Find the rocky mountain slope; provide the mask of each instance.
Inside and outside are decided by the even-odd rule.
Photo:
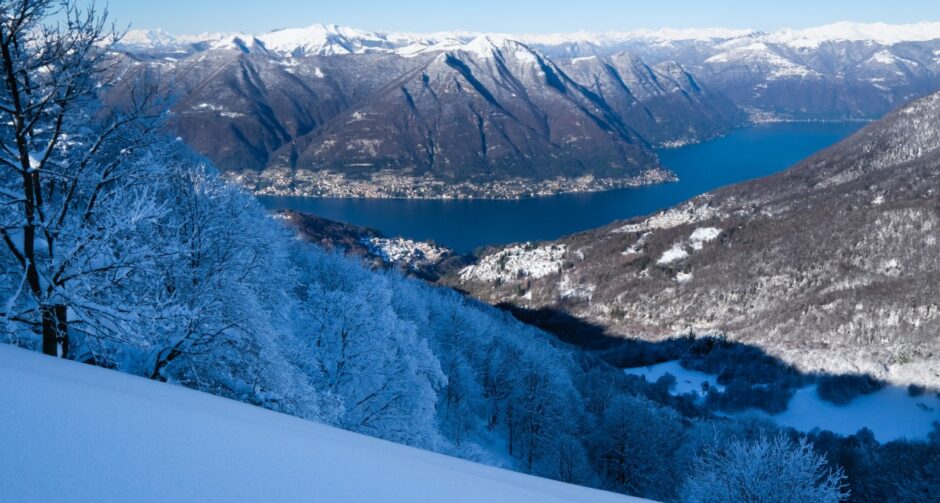
[[[657,163],[645,139],[602,99],[576,84],[552,63],[524,45],[506,40],[497,42],[481,36],[460,50],[438,54],[426,65],[379,91],[362,105],[352,108],[318,131],[300,139],[277,153],[270,167],[288,167],[295,170],[326,170],[360,180],[366,178],[382,186],[376,176],[387,175],[400,179],[403,186],[424,188],[431,193],[448,192],[447,186],[466,181],[473,187],[492,187],[485,192],[501,192],[498,183],[523,177],[535,183],[560,177],[568,180],[594,176],[615,186],[643,174]],[[448,185],[437,189],[438,181]]]
[[[668,61],[678,62],[710,89],[724,95],[750,113],[754,121],[791,120],[829,120],[839,118],[877,118],[904,102],[937,89],[940,66],[940,23],[921,23],[908,25],[862,24],[843,22],[809,29],[760,32],[745,30],[667,30],[604,34],[578,34],[537,37],[529,41],[547,54],[560,58],[576,58],[622,51],[635,54],[652,64]]]
[[[940,388],[940,373],[935,362],[940,350],[940,183],[940,92],[908,104],[841,143],[780,174],[715,191],[649,217],[614,224],[549,243],[512,246],[492,252],[448,281],[490,302],[508,302],[526,308],[563,310],[585,321],[605,327],[613,335],[659,340],[683,333],[723,333],[734,340],[754,344],[806,371],[864,372],[899,383],[918,383]]]
[[[507,197],[620,187],[670,180],[672,174],[658,168],[653,145],[693,141],[714,136],[740,123],[745,116],[728,100],[705,89],[675,62],[652,67],[634,58],[612,58],[612,62],[576,69],[585,84],[527,45],[502,37],[478,36],[468,41],[420,50],[416,54],[340,51],[341,47],[361,47],[366,42],[337,42],[338,31],[317,43],[316,33],[307,29],[295,47],[286,43],[284,34],[271,34],[265,39],[233,37],[182,47],[167,46],[158,35],[150,45],[126,46],[123,55],[136,68],[154,68],[167,75],[180,96],[173,113],[176,131],[188,142],[242,182],[263,193],[379,197]]]

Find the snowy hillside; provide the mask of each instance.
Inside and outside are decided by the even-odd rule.
[[[61,501],[66,494],[69,501],[357,501],[412,502],[425,501],[474,502],[483,501],[604,502],[641,500],[506,471],[362,436],[210,395],[73,362],[54,359],[0,343],[0,425],[0,442],[5,448],[0,460],[0,486],[4,501]]]
[[[736,341],[755,345],[806,372],[869,374],[899,386],[913,384],[940,389],[937,326],[940,319],[935,290],[940,274],[937,207],[940,149],[940,92],[900,108],[839,144],[778,175],[721,189],[659,213],[538,245],[540,249],[566,249],[555,261],[569,266],[541,277],[511,274],[519,265],[498,275],[454,274],[456,285],[493,304],[512,302],[528,309],[558,309],[623,336],[663,340],[693,330],[698,334],[722,333]],[[514,246],[490,251],[475,267],[495,263],[514,250]],[[592,296],[571,297],[568,291],[590,288]],[[931,418],[920,425],[920,434],[930,430]],[[916,400],[904,407],[918,414]]]

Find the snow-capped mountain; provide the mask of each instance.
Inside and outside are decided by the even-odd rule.
[[[940,88],[940,23],[897,25],[839,23],[825,27],[771,32],[721,29],[649,30],[598,34],[518,35],[447,32],[424,34],[368,32],[329,24],[259,34],[212,34],[177,37],[161,31],[131,31],[118,48],[129,64],[171,75],[178,98],[173,123],[185,140],[255,191],[279,194],[386,197],[509,197],[611,188],[667,180],[671,175],[658,169],[651,147],[680,145],[716,136],[746,121],[872,119],[903,102]]]
[[[118,45],[121,49],[135,52],[148,51],[172,51],[180,53],[200,52],[225,45],[225,41],[237,38],[284,56],[322,56],[351,54],[386,53],[407,56],[427,50],[441,50],[458,47],[473,39],[477,34],[466,32],[446,32],[426,34],[368,32],[336,25],[315,24],[307,27],[282,29],[262,34],[228,33],[208,33],[193,35],[172,35],[161,29],[143,30],[129,30]]]
[[[868,24],[845,22],[839,22],[823,26],[799,30],[786,29],[762,35],[765,39],[798,48],[807,48],[818,47],[823,44],[837,42],[862,42],[866,41],[882,45],[891,45],[907,42],[920,42],[940,39],[940,22],[924,22],[913,24],[904,24],[896,25],[881,23],[872,23]]]
[[[839,22],[828,25],[804,29],[789,29],[767,32],[745,29],[711,28],[639,30],[600,33],[582,32],[548,34],[487,34],[478,32],[460,31],[429,33],[371,32],[335,25],[316,24],[303,28],[287,28],[256,35],[211,33],[192,35],[173,35],[161,29],[146,30],[142,29],[129,30],[120,45],[127,50],[168,49],[183,50],[197,50],[234,36],[244,39],[258,39],[268,49],[284,55],[316,55],[359,54],[373,52],[412,55],[420,48],[427,50],[441,50],[452,49],[469,42],[482,35],[514,39],[527,44],[548,47],[587,44],[607,50],[619,50],[618,46],[642,43],[664,45],[683,42],[716,43],[734,40],[746,40],[784,45],[794,48],[817,48],[827,43],[864,42],[881,45],[894,45],[909,42],[924,42],[940,39],[940,22],[925,22],[913,24],[900,24]]]
[[[529,45],[501,35],[479,35],[465,42],[453,34],[407,39],[390,36],[370,37],[340,28],[315,27],[295,33],[284,30],[262,37],[230,36],[188,45],[190,52],[173,52],[161,33],[146,37],[148,49],[125,50],[124,56],[133,67],[152,68],[174,75],[174,91],[178,94],[173,121],[183,139],[261,193],[349,196],[459,197],[468,196],[505,197],[610,188],[668,180],[671,175],[658,167],[652,146],[695,141],[715,136],[742,122],[746,115],[720,94],[712,93],[674,61],[652,65],[622,54],[557,63]],[[401,46],[404,55],[382,52],[390,45]],[[301,46],[289,40],[305,40]]]
[[[275,152],[271,165],[303,170],[315,166],[349,174],[389,171],[417,176],[430,175],[451,184],[484,176],[488,179],[511,179],[525,169],[527,177],[545,181],[560,175],[570,179],[587,176],[626,180],[657,164],[644,138],[604,101],[581,87],[550,61],[519,41],[482,35],[454,51],[440,52],[424,65],[374,93],[367,101],[348,110],[319,130]]]

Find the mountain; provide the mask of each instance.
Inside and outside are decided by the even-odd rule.
[[[738,124],[743,118],[741,112],[723,95],[708,91],[685,68],[673,61],[664,61],[652,66],[631,53],[620,52],[609,55],[593,55],[560,60],[559,65],[574,81],[583,83],[586,88],[609,104],[615,112],[656,146],[675,146],[710,138],[722,132],[721,125]]]
[[[424,197],[507,197],[620,187],[669,180],[673,176],[658,166],[653,146],[695,141],[721,134],[745,118],[729,100],[710,92],[674,62],[650,66],[633,57],[619,54],[591,64],[584,61],[564,69],[531,47],[509,38],[482,35],[465,42],[455,36],[428,37],[401,47],[426,47],[389,53],[379,41],[400,39],[392,36],[350,38],[350,30],[314,28],[259,37],[215,36],[199,44],[188,38],[174,46],[162,33],[132,35],[120,54],[133,69],[157,69],[173,86],[177,99],[173,109],[173,126],[184,140],[243,183],[262,193],[313,195]]]
[[[6,426],[0,434],[6,452],[1,461],[4,499],[11,501],[52,501],[67,494],[70,501],[256,501],[261,500],[308,501],[312,498],[333,501],[489,501],[626,502],[643,500],[498,469],[372,438],[180,387],[68,361],[59,360],[0,343],[0,398],[5,403],[0,416]]]
[[[550,55],[571,58],[627,50],[654,64],[663,61],[675,61],[682,65],[710,89],[723,94],[750,113],[755,121],[782,120],[826,120],[856,118],[876,118],[907,101],[937,89],[940,66],[940,23],[923,23],[908,25],[863,24],[842,22],[803,30],[782,30],[774,32],[719,30],[663,30],[589,36],[582,35],[542,37],[536,47]]]
[[[940,351],[937,329],[940,321],[937,287],[940,282],[940,193],[937,188],[940,180],[940,92],[904,106],[841,143],[777,175],[718,190],[649,217],[620,222],[548,243],[511,246],[492,251],[448,281],[491,303],[508,302],[524,308],[560,310],[605,328],[610,335],[658,340],[685,333],[721,333],[734,340],[755,345],[806,371],[864,372],[898,383],[940,387],[940,374],[934,362]]]
[[[667,181],[674,175],[659,167],[653,148],[703,141],[750,121],[873,119],[908,100],[940,88],[940,24],[870,25],[843,23],[819,28],[770,32],[719,29],[639,31],[607,34],[511,35],[447,32],[428,34],[367,32],[334,25],[316,25],[261,34],[207,34],[176,37],[161,31],[133,31],[115,48],[129,69],[156,71],[174,87],[173,126],[179,135],[239,182],[260,194],[357,197],[516,197],[614,188]]]
[[[125,63],[138,71],[149,69],[158,72],[175,99],[171,120],[173,128],[187,143],[225,169],[232,172],[259,170],[268,164],[272,153],[286,144],[315,130],[388,83],[392,76],[412,70],[422,60],[378,55],[367,55],[349,58],[317,56],[303,59],[303,63],[262,54],[245,52],[234,46],[225,46],[186,57],[124,55]]]
[[[646,139],[603,98],[580,85],[550,61],[521,43],[481,36],[456,51],[440,53],[423,66],[377,92],[363,104],[350,109],[320,129],[277,151],[268,168],[288,167],[293,170],[326,170],[349,179],[370,181],[372,186],[389,191],[389,183],[426,191],[431,194],[452,193],[454,185],[466,184],[466,194],[516,195],[518,190],[511,186],[521,179],[530,181],[533,192],[554,191],[557,178],[574,180],[593,177],[606,186],[619,186],[644,180],[657,161]]]

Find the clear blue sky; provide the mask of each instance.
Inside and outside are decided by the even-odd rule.
[[[597,31],[669,27],[703,27],[716,26],[767,30],[787,27],[800,28],[841,21],[905,23],[923,21],[940,21],[940,0],[788,0],[783,2],[762,0],[642,0],[461,0],[457,1],[395,0],[109,0],[111,17],[122,25],[131,24],[137,28],[162,28],[175,33],[193,33],[211,31],[239,31],[259,33],[282,27],[300,27],[320,22],[340,24],[370,30],[407,31],[431,31],[461,29],[477,31],[529,32],[538,33],[584,30]]]

